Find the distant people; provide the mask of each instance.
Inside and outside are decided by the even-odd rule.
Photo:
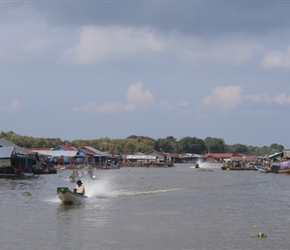
[[[85,189],[82,182],[80,181],[82,180],[79,180],[75,183],[77,184],[75,189],[74,190],[75,193],[83,195],[85,194]]]
[[[94,178],[94,173],[92,169],[90,167],[87,172],[90,178]]]
[[[75,171],[73,169],[69,177],[71,180],[74,180],[76,176],[75,175]]]

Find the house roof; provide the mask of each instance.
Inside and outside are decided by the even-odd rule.
[[[58,150],[31,150],[36,153],[36,152],[40,155],[42,155],[54,157],[72,157],[76,156],[77,152],[76,150],[74,151]]]
[[[10,158],[12,155],[14,151],[15,153],[15,148],[13,147],[0,147],[0,158]]]
[[[96,154],[92,151],[84,147],[78,150],[78,154],[80,154],[80,151],[88,155],[92,155]]]
[[[90,146],[85,146],[80,149],[83,150],[85,152],[92,152],[94,154],[101,155],[105,155],[105,153],[94,148]]]
[[[71,151],[75,151],[77,150],[73,147],[65,145],[60,145],[56,147],[51,150],[58,150]]]
[[[283,157],[286,158],[290,158],[290,151],[286,150],[284,150],[283,153]]]
[[[148,160],[146,159],[151,160],[156,159],[156,156],[150,155],[128,155],[127,154],[126,159],[143,160]]]
[[[230,153],[215,153],[211,154],[205,154],[206,159],[207,158],[209,157],[218,158],[230,158],[234,156],[234,154]],[[237,155],[235,156],[239,156],[241,155]]]
[[[195,158],[204,158],[205,156],[197,154],[187,153],[183,153],[185,154],[180,154],[179,157],[182,158],[190,158],[188,157]]]
[[[0,148],[3,147],[14,147],[17,154],[30,154],[31,156],[32,152],[23,148],[22,148],[15,144],[3,138],[0,138]]]

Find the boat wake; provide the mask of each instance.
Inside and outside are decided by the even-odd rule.
[[[210,169],[220,169],[221,165],[221,163],[215,163],[203,162],[199,162],[198,168],[196,166],[196,165],[189,166],[189,168],[195,169],[201,169],[199,168]]]
[[[111,197],[115,196],[112,186],[107,180],[95,180],[97,181],[85,182],[84,180],[84,184],[86,191],[86,195],[89,197],[95,197],[104,198]]]
[[[162,190],[157,190],[141,191],[127,191],[119,192],[118,196],[129,196],[142,195],[146,195],[162,193],[178,191],[181,189],[164,189]]]

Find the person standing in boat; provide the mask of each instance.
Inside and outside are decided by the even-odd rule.
[[[79,180],[76,182],[77,186],[76,184],[76,189],[74,189],[75,193],[83,195],[85,195],[85,189],[82,182],[80,181],[82,180]]]

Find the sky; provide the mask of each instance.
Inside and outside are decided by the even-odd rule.
[[[65,140],[109,138],[120,139],[133,135],[150,137],[154,139],[172,136],[178,140],[188,136],[203,139],[207,137],[223,138],[226,144],[241,144],[251,146],[269,146],[274,142],[290,149],[290,138],[288,134],[290,119],[290,1],[234,1],[212,1],[128,0],[88,0],[0,1],[0,131],[12,131],[18,134],[40,138],[60,138]]]

